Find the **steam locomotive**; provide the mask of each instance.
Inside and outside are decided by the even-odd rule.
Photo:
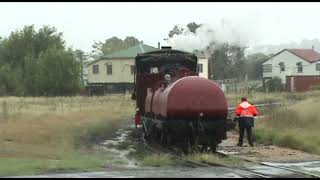
[[[227,119],[228,109],[226,98],[223,92],[215,82],[199,76],[197,68],[198,62],[197,56],[191,53],[171,49],[170,47],[162,47],[161,50],[138,54],[135,59],[135,73],[134,77],[135,87],[132,97],[136,102],[136,113],[135,120],[136,126],[140,124],[142,128],[144,138],[148,141],[155,141],[165,146],[173,146],[180,147],[185,153],[196,148],[202,151],[210,151],[215,152],[218,145],[223,140],[227,138],[226,131],[235,127],[232,121]]]

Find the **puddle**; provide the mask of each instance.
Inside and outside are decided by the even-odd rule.
[[[137,167],[137,163],[134,159],[128,158],[128,155],[133,152],[135,152],[135,149],[131,146],[129,145],[130,141],[128,138],[129,134],[133,131],[123,130],[125,129],[120,129],[116,132],[117,136],[117,137],[110,139],[108,139],[98,145],[104,150],[112,153],[115,154],[116,160],[116,162],[121,163],[121,167],[128,168],[133,168]]]
[[[229,155],[236,155],[240,154],[239,151],[227,151],[219,150],[218,152]]]
[[[209,168],[203,167],[205,168],[158,168],[146,169],[142,168],[136,169],[124,169],[120,171],[116,170],[100,172],[73,173],[49,174],[45,175],[33,176],[19,176],[25,178],[35,177],[39,178],[44,177],[52,177],[59,178],[63,177],[70,178],[86,178],[90,177],[95,178],[136,178],[140,177],[141,178],[145,178],[149,177],[156,178],[170,178],[168,177],[175,178],[234,178],[249,177],[253,177],[249,172],[249,174],[243,171],[228,169],[230,168],[217,167]]]
[[[281,167],[288,168],[304,172],[314,174],[319,176],[320,174],[320,161],[310,161],[308,162],[287,163],[274,163],[264,162],[264,164],[272,165]]]
[[[254,166],[247,168],[255,172],[268,175],[277,176],[287,176],[292,174],[292,172],[290,171],[285,170],[271,167],[256,165],[258,166]]]

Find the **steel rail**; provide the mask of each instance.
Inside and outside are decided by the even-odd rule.
[[[320,175],[318,175],[311,173],[301,171],[294,169],[284,167],[268,164],[263,162],[259,162],[246,159],[241,159],[248,162],[255,163],[265,166],[281,169],[294,172],[299,173],[305,175],[312,176],[310,177],[320,178]],[[235,157],[233,156],[220,151],[215,152],[223,156],[228,157]]]
[[[237,169],[243,171],[244,171],[252,175],[262,178],[272,178],[269,176],[267,176],[253,171],[249,169],[243,168],[238,168],[228,166],[223,164],[213,163],[202,163],[194,161],[187,159],[173,151],[162,147],[159,144],[159,147],[152,147],[143,137],[143,141],[146,148],[155,153],[159,153],[157,154],[164,153],[169,154],[171,157],[176,158],[181,160],[199,167],[211,167],[218,166],[232,169],[233,170]]]

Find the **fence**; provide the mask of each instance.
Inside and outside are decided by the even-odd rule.
[[[239,80],[235,78],[235,79],[214,80],[213,81],[219,85],[222,90],[226,93],[240,93],[244,94],[245,93],[250,94],[256,89],[260,86],[262,86],[262,82],[258,81],[248,81],[250,82],[243,81],[239,81]]]

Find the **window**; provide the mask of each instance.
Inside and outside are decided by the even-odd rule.
[[[150,73],[153,74],[157,74],[158,72],[158,67],[151,67],[150,69]]]
[[[98,74],[99,72],[99,65],[95,65],[91,66],[94,68],[92,70],[93,74]]]
[[[113,63],[109,62],[107,64],[106,62],[107,71],[107,75],[112,75],[112,64]]]
[[[280,62],[279,64],[280,68],[280,72],[281,72],[285,71],[285,67],[284,62]]]
[[[203,64],[198,64],[198,72],[201,73],[203,72]]]
[[[317,63],[316,66],[316,71],[320,71],[320,63]]]
[[[131,74],[134,74],[135,66],[133,65],[129,66],[131,67]]]
[[[265,64],[267,65],[263,65],[263,71],[264,73],[268,73],[272,72],[272,65],[270,64]]]
[[[297,71],[298,73],[302,73],[303,71],[302,63],[301,62],[297,62],[299,63],[296,63],[297,67]]]

